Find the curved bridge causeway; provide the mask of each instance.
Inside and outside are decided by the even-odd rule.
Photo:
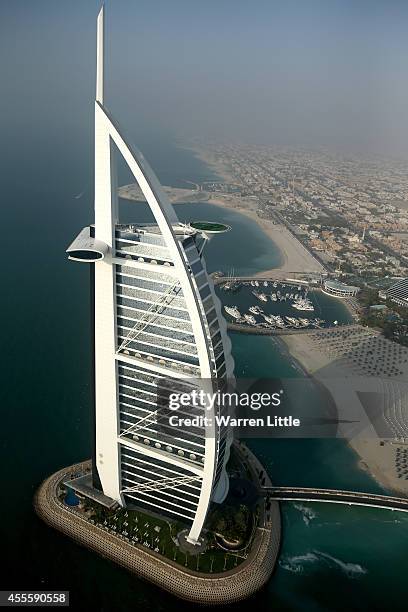
[[[277,501],[304,501],[334,503],[349,505],[357,505],[369,507],[408,512],[408,499],[377,494],[330,489],[307,488],[297,487],[275,487],[262,487],[263,493],[270,498]]]

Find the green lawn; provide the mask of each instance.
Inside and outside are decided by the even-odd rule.
[[[184,527],[181,523],[152,516],[138,510],[122,509],[110,511],[94,502],[87,500],[84,507],[92,512],[90,517],[97,524],[110,528],[116,533],[120,533],[136,543],[144,545],[183,566],[195,570],[214,573],[229,570],[240,564],[245,558],[242,553],[226,552],[219,547],[212,532],[205,533],[209,543],[206,551],[198,555],[191,555],[181,551],[175,542],[177,535]]]
[[[190,224],[193,228],[201,231],[216,232],[222,232],[226,231],[230,229],[228,225],[223,224],[219,223],[206,221],[201,222],[197,221],[195,222],[191,222]]]

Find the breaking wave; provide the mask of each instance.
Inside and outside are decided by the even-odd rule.
[[[334,557],[326,553],[320,552],[316,552],[321,558],[326,560],[329,566],[332,565],[339,567],[340,569],[350,577],[355,577],[359,575],[367,574],[368,570],[359,564],[355,563],[348,563]]]
[[[293,573],[304,573],[305,569],[304,564],[311,563],[318,561],[317,555],[313,553],[305,553],[307,554],[284,558],[284,557],[279,560],[279,565],[284,569]]]
[[[307,526],[310,522],[318,516],[316,512],[311,508],[302,504],[299,504],[295,503],[294,506],[297,510],[301,512],[303,520]]]
[[[293,573],[305,573],[310,565],[319,562],[332,569],[339,569],[350,578],[354,579],[360,576],[367,574],[368,570],[359,564],[343,561],[326,553],[318,551],[312,551],[303,555],[299,555],[290,557],[282,557],[279,561],[279,565],[284,569]]]

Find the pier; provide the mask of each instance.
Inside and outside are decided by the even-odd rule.
[[[281,271],[278,269],[268,273],[259,273],[255,275],[247,276],[234,276],[230,277],[226,276],[220,276],[212,274],[212,278],[215,285],[217,285],[232,281],[237,283],[241,283],[253,281],[264,282],[262,281],[272,282],[276,281],[281,283],[294,284],[298,283],[307,286],[314,280],[319,282],[322,276],[326,277],[327,274],[312,272]]]

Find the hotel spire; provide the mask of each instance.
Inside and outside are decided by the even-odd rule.
[[[103,105],[104,91],[104,5],[102,5],[97,20],[97,59],[96,82],[96,101]]]

